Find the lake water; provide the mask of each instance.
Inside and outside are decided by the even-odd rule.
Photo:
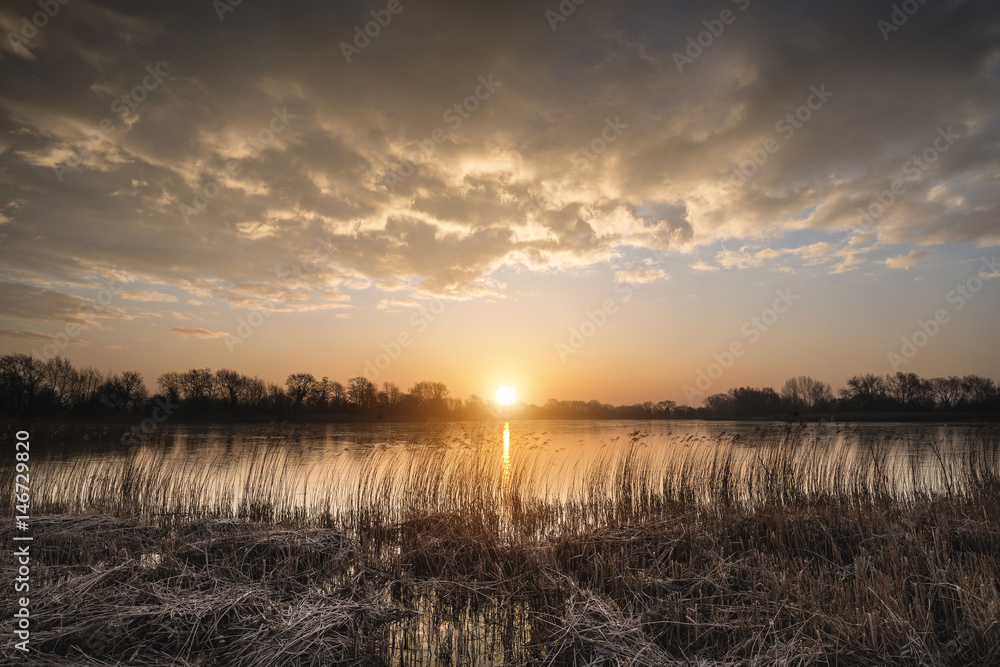
[[[722,451],[733,458],[735,471],[766,469],[774,452],[789,447],[804,470],[801,485],[833,488],[851,483],[845,476],[884,475],[903,493],[916,485],[937,490],[947,485],[947,466],[955,466],[977,427],[936,424],[794,424],[750,422],[553,420],[476,423],[233,425],[178,425],[157,434],[158,443],[131,447],[115,446],[117,432],[105,442],[90,443],[85,452],[39,459],[32,471],[44,500],[72,501],[81,511],[103,499],[124,495],[139,508],[201,514],[243,506],[271,505],[283,511],[338,514],[387,503],[398,506],[416,502],[445,511],[460,502],[470,502],[470,479],[500,500],[513,487],[524,497],[546,502],[589,501],[617,491],[622,477],[595,472],[618,470],[625,463],[642,472],[640,492],[654,491],[672,476],[706,476]]]

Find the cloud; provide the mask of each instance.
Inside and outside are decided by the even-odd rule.
[[[393,298],[380,300],[375,306],[378,310],[395,311],[404,308],[417,308],[420,304],[416,301],[408,299]]]
[[[632,248],[695,254],[724,241],[739,249],[691,265],[691,270],[828,265],[838,273],[869,263],[862,252],[837,255],[842,234],[898,179],[907,186],[872,228],[873,244],[998,246],[1000,155],[984,148],[998,144],[997,14],[986,2],[925,5],[886,46],[874,26],[882,12],[861,0],[789,10],[787,4],[756,5],[688,71],[677,73],[672,54],[702,28],[701,17],[643,0],[582,8],[554,33],[535,3],[519,0],[497,5],[429,0],[407,18],[411,29],[388,31],[349,65],[337,45],[370,17],[359,3],[297,2],[294,25],[279,6],[240,7],[238,31],[187,3],[113,5],[95,0],[50,21],[26,54],[3,72],[4,216],[12,230],[2,245],[9,274],[38,287],[40,302],[0,297],[0,315],[37,322],[69,317],[77,302],[69,286],[121,266],[137,281],[169,285],[197,297],[187,305],[306,310],[328,307],[330,290],[376,290],[375,308],[386,297],[494,298],[506,290],[496,278],[505,271],[566,272],[605,265]],[[834,95],[790,136],[779,135],[775,125],[823,84]],[[114,102],[143,81],[150,63],[162,63],[169,75],[123,116],[112,110]],[[446,116],[490,75],[502,84],[455,128]],[[734,183],[732,168],[773,137],[780,146],[745,184]],[[916,177],[907,169],[949,126],[959,137]],[[276,108],[288,116],[287,125],[257,151],[246,140],[266,130]],[[169,294],[130,289],[121,301],[173,302]],[[131,304],[116,302],[97,318],[136,315]],[[788,239],[803,233],[833,238],[790,249]],[[115,125],[95,146],[88,140],[105,117]],[[234,50],[282,54],[282,58],[230,58]],[[397,170],[413,173],[390,187]],[[448,131],[443,141],[431,140],[437,127]],[[79,166],[56,173],[77,155]]]
[[[202,328],[171,327],[169,330],[183,337],[189,338],[191,337],[203,339],[212,339],[221,338],[227,335],[227,333],[220,331],[210,331]]]
[[[917,262],[928,257],[932,254],[930,251],[911,251],[909,254],[887,258],[884,263],[889,267],[895,269],[909,269]]]
[[[633,270],[616,271],[615,275],[615,280],[620,283],[641,284],[647,284],[655,282],[659,280],[666,280],[670,278],[670,275],[660,269],[639,269]]]
[[[0,317],[23,321],[40,322],[59,322],[75,326],[80,329],[95,328],[106,328],[97,320],[126,317],[119,307],[108,305],[64,292],[22,283],[0,281],[3,288],[0,292]]]
[[[150,290],[122,290],[117,293],[122,298],[128,300],[147,302],[177,302],[177,297],[167,294]]]
[[[10,338],[32,341],[42,341],[51,342],[54,340],[53,336],[32,330],[22,330],[0,329],[0,336]],[[69,338],[68,340],[60,337],[60,341],[74,347],[84,347],[89,345],[89,343],[79,338]]]
[[[351,300],[350,295],[334,290],[326,290],[321,293],[320,296],[323,300],[337,302],[346,302]]]

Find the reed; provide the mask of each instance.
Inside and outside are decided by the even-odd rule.
[[[966,431],[949,445],[892,433],[824,435],[809,427],[768,428],[668,454],[638,431],[573,470],[553,470],[540,452],[504,460],[494,423],[458,430],[435,426],[411,446],[355,450],[327,469],[304,471],[287,438],[249,439],[232,447],[242,456],[178,457],[161,447],[140,448],[109,458],[33,463],[35,550],[32,599],[36,605],[33,664],[424,665],[439,664],[698,665],[994,665],[1000,656],[1000,430],[990,426]],[[8,595],[0,613],[14,612]]]

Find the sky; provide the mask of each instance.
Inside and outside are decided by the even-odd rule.
[[[999,379],[1000,271],[1000,7],[989,1],[662,2],[587,0],[486,3],[427,0],[261,3],[208,0],[149,3],[41,0],[4,2],[0,23],[0,351],[62,357],[109,372],[138,369],[151,387],[160,373],[197,367],[230,368],[280,383],[291,372],[410,385],[424,379],[446,382],[454,396],[489,395],[501,384],[513,385],[522,400],[591,399],[617,403],[667,399],[696,406],[705,395],[744,385],[780,387],[787,377],[806,374],[840,387],[852,373],[912,371],[928,377],[976,373]]]

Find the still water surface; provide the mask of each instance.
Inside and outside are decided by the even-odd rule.
[[[974,427],[939,424],[793,424],[751,422],[550,420],[477,423],[321,424],[293,425],[180,425],[158,434],[160,442],[131,448],[109,446],[46,460],[39,471],[52,500],[61,495],[88,498],[117,483],[123,466],[137,472],[150,493],[149,505],[172,506],[181,511],[195,507],[230,508],[255,498],[308,512],[340,512],[393,498],[413,497],[415,484],[425,484],[445,510],[450,498],[441,492],[453,481],[475,475],[502,494],[515,485],[522,493],[544,501],[588,500],[611,489],[615,477],[604,477],[603,486],[594,482],[594,470],[616,468],[627,455],[641,464],[653,486],[680,469],[707,469],[720,451],[730,452],[745,465],[784,444],[795,443],[802,459],[813,458],[812,484],[832,482],[845,471],[829,464],[835,460],[878,464],[904,493],[918,479],[935,488],[942,486],[942,465],[956,460]]]

